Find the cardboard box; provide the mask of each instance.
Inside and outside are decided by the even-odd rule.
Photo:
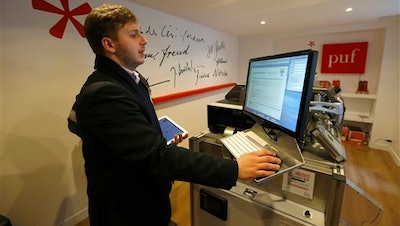
[[[365,133],[361,131],[356,131],[350,130],[348,136],[348,141],[349,143],[359,145],[363,145],[364,143],[365,137]]]

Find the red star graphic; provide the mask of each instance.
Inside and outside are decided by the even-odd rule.
[[[309,41],[308,46],[310,46],[312,48],[314,45],[315,47],[315,41]]]
[[[88,14],[91,10],[90,5],[86,2],[81,5],[70,11],[69,8],[69,0],[60,0],[60,1],[64,9],[60,9],[44,0],[32,0],[32,4],[33,8],[39,10],[47,12],[59,14],[64,16],[48,31],[54,37],[62,39],[68,20],[70,20],[81,36],[81,37],[85,37],[83,30],[83,25],[73,17],[75,16]]]

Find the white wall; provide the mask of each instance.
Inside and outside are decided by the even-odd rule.
[[[81,86],[93,69],[94,56],[86,40],[79,35],[76,29],[69,20],[63,38],[55,38],[49,34],[49,30],[63,16],[56,13],[50,13],[32,8],[32,1],[22,1],[7,0],[0,1],[1,31],[1,73],[0,170],[0,214],[10,218],[14,226],[23,226],[74,225],[87,216],[86,180],[84,172],[80,140],[67,129],[67,117],[75,97]],[[154,31],[161,32],[163,25],[173,25],[174,35],[187,31],[204,41],[198,43],[191,40],[177,40],[158,36],[148,37],[147,53],[161,51],[170,45],[173,52],[190,45],[190,53],[183,56],[169,57],[164,61],[163,66],[159,66],[161,53],[156,57],[146,60],[150,66],[143,65],[139,69],[142,74],[150,77],[150,83],[173,77],[169,68],[191,62],[205,73],[217,71],[226,71],[228,75],[204,79],[196,84],[193,69],[182,72],[175,88],[171,82],[154,88],[153,96],[223,84],[237,80],[238,38],[162,13],[122,0],[112,0],[108,3],[124,4],[135,11],[138,15],[143,26],[151,26]],[[190,135],[194,135],[207,128],[206,115],[206,105],[223,98],[228,88],[227,88],[156,105],[157,114],[167,114],[188,129]],[[93,9],[102,3],[96,0],[68,1],[72,9],[85,2],[89,3]],[[220,64],[216,67],[214,56],[221,57],[227,61],[226,65]],[[63,9],[59,0],[47,0],[51,4]],[[215,44],[224,45],[216,54]],[[85,16],[76,16],[77,20],[83,23]],[[183,145],[188,147],[187,141]],[[210,51],[211,46],[215,47]]]
[[[222,33],[203,26],[186,21],[173,16],[156,11],[136,4],[126,3],[138,16],[141,28],[148,41],[146,48],[146,55],[151,57],[146,57],[146,63],[142,65],[137,69],[147,78],[152,90],[152,93],[155,97],[163,95],[229,83],[236,81],[237,77],[237,64],[238,38],[233,36]]]
[[[399,136],[399,43],[399,17],[396,16],[369,23],[337,27],[322,28],[315,30],[292,31],[286,33],[270,35],[263,35],[240,38],[239,57],[239,81],[245,82],[249,58],[310,48],[308,45],[309,41],[315,41],[316,45],[313,49],[318,50],[321,58],[323,44],[356,42],[361,41],[369,41],[366,70],[364,75],[338,74],[320,74],[320,59],[317,68],[317,80],[330,80],[337,79],[341,80],[341,87],[344,92],[355,93],[359,79],[368,80],[368,88],[371,93],[377,95],[375,111],[375,116],[369,146],[375,148],[390,151],[395,162],[400,165]],[[392,143],[385,142],[386,138],[392,140]]]
[[[386,18],[381,21],[382,25],[385,26],[386,35],[385,36],[381,70],[380,71],[380,78],[378,86],[378,93],[375,114],[375,121],[373,125],[371,137],[371,147],[389,150],[394,160],[400,165],[400,150],[399,146],[400,136],[399,132],[400,128],[399,118],[400,118],[399,106],[400,96],[399,90],[400,84],[400,68],[399,64],[400,60],[400,46],[399,42],[400,38],[399,17],[392,17],[390,18]],[[391,143],[384,141],[387,139],[393,140]]]
[[[67,130],[66,119],[75,95],[86,76],[91,72],[93,63],[92,51],[87,47],[86,40],[76,35],[75,30],[72,26],[68,26],[63,39],[49,38],[49,29],[60,19],[60,15],[45,13],[33,10],[31,1],[8,1],[1,1],[1,32],[1,112],[0,181],[0,214],[9,217],[15,226],[36,225],[57,225],[74,215],[81,218],[87,215],[86,181],[83,168],[83,162],[78,139]]]

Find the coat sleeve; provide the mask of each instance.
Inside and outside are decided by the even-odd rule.
[[[76,115],[82,137],[89,136],[91,141],[99,141],[108,147],[108,149],[146,170],[172,179],[197,183],[210,186],[229,189],[236,184],[238,172],[238,165],[234,160],[220,159],[202,153],[192,152],[184,148],[173,145],[166,146],[166,141],[161,134],[153,129],[150,124],[134,95],[112,83],[104,82],[95,86],[80,94]]]
[[[228,159],[219,158],[203,153],[190,151],[184,148],[179,147],[172,145],[166,148],[165,152],[160,155],[162,155],[160,165],[160,174],[172,175],[174,179],[196,183],[204,185],[227,189],[230,189],[231,187],[236,185],[238,174],[238,165],[236,161]]]

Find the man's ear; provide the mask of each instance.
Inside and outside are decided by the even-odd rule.
[[[103,37],[102,41],[102,45],[103,47],[106,52],[115,53],[114,43],[112,39],[107,37]]]

